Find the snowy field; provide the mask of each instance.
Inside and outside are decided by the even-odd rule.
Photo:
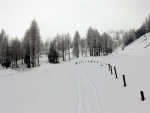
[[[107,56],[95,57],[82,57],[65,62],[62,62],[58,64],[50,64],[47,60],[46,56],[41,58],[41,66],[28,71],[21,72],[19,71],[8,69],[0,69],[0,113],[150,113],[150,73],[150,34],[146,34],[146,35],[137,40],[123,50],[118,50],[111,54]],[[111,64],[114,68],[115,65],[117,71],[118,79],[115,78],[114,69],[112,75],[107,64],[107,63]],[[140,91],[144,91],[145,97],[145,101],[141,101]],[[123,83],[122,75],[125,75],[126,79],[127,86],[124,88]],[[76,66],[75,62],[79,62]]]

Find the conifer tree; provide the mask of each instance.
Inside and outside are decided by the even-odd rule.
[[[73,45],[73,53],[75,57],[79,57],[79,47],[80,39],[80,35],[78,31],[76,31],[74,36]]]
[[[54,63],[58,63],[58,59],[59,57],[55,47],[55,43],[53,42],[51,42],[50,45],[48,57],[49,62]]]

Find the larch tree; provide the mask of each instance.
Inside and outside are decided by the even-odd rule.
[[[69,58],[70,61],[70,54],[71,42],[71,38],[69,32],[67,35],[67,46]]]
[[[80,39],[80,35],[78,31],[76,31],[74,36],[73,43],[73,53],[75,57],[79,57],[79,47]]]
[[[93,44],[92,46],[93,42],[93,38],[92,33],[93,35],[93,31],[92,27],[89,27],[88,31],[87,32],[87,37],[86,38],[88,47],[90,54],[90,56],[93,56]]]
[[[20,52],[21,47],[21,43],[20,40],[16,37],[14,40],[14,48],[13,46],[14,52],[14,59],[16,67],[18,67],[17,61],[22,58],[20,57],[21,51]]]
[[[65,61],[65,43],[63,33],[61,36],[61,49],[62,53],[63,61]]]
[[[24,41],[24,47],[23,45],[24,51],[24,61],[27,65],[28,69],[29,68],[31,67],[31,63],[30,59],[31,57],[30,52],[31,54],[30,50],[31,52],[30,45],[30,30],[29,29],[25,32]]]
[[[85,45],[86,41],[85,43],[85,38],[81,38],[80,41],[81,48],[81,52],[82,58],[85,52]]]
[[[48,54],[49,42],[47,40],[44,44],[45,46],[45,50],[46,54]]]
[[[2,28],[0,35],[0,61],[1,65],[3,61],[3,50],[4,42],[5,32]]]
[[[36,58],[38,62],[38,67],[39,65],[39,60],[40,48],[40,44],[41,40],[40,33],[37,22],[34,20],[31,22],[30,31],[30,43],[31,49],[30,47],[31,51],[31,57],[32,67],[36,67]]]
[[[23,63],[24,57],[24,38],[22,38],[20,42],[20,57],[22,61],[22,66],[24,62]]]
[[[102,40],[99,33],[97,29],[94,29],[91,27],[90,26],[87,32],[87,36],[86,39],[88,48],[90,53],[90,56],[94,56],[92,55],[96,56],[100,55],[100,52],[102,48],[101,44],[103,44],[101,42]]]
[[[56,43],[55,38],[54,40],[50,42],[50,46],[48,55],[48,59],[50,63],[58,63],[58,57],[59,59],[58,53],[56,49]]]

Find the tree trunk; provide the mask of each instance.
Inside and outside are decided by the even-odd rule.
[[[69,49],[69,61],[70,59],[70,47]]]
[[[66,60],[66,49],[64,52],[65,62]]]
[[[32,61],[32,67],[34,67],[34,63],[35,59],[34,60],[35,54],[34,53],[35,51],[33,46],[32,50],[33,48],[33,52]]]
[[[63,61],[65,61],[64,56],[64,49],[63,52]]]
[[[31,65],[30,62],[31,64],[30,58],[30,54],[28,57],[28,68],[32,67],[31,66]]]
[[[40,55],[38,53],[38,60],[37,58],[38,62],[38,67],[39,65],[40,67],[39,60]]]

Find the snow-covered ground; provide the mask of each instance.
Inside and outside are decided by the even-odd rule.
[[[150,46],[146,46],[150,44],[150,34],[146,34],[146,35],[137,40],[123,50],[119,50],[108,56],[94,57],[82,57],[75,59],[73,59],[69,62],[62,62],[58,64],[52,64],[48,63],[47,58],[43,56],[41,59],[41,66],[25,72],[21,73],[18,71],[9,69],[7,70],[5,69],[0,71],[0,113],[150,113],[150,107],[149,109],[150,101],[150,74]],[[114,67],[115,66],[117,70],[118,79],[115,78],[114,69],[112,76],[107,64],[108,63]],[[140,91],[144,91],[145,97],[145,101],[141,101]],[[122,75],[125,75],[126,79],[127,86],[124,88],[123,83]],[[75,64],[77,61],[77,65]]]

